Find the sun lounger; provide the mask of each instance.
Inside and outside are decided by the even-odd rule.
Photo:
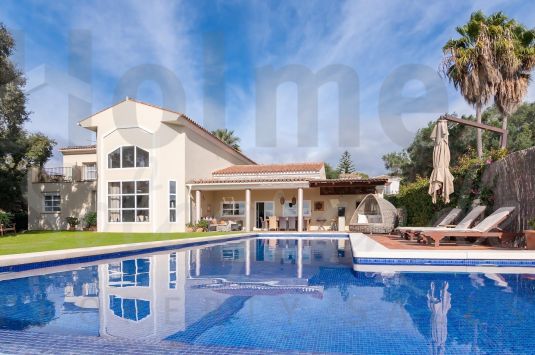
[[[438,228],[423,230],[419,233],[422,237],[426,238],[429,244],[433,239],[435,247],[439,246],[441,240],[447,237],[462,237],[466,238],[470,237],[483,238],[494,237],[501,238],[513,233],[505,232],[497,227],[508,218],[515,208],[513,207],[502,207],[487,217],[473,228]]]
[[[451,225],[442,225],[435,227],[408,227],[403,231],[409,238],[411,240],[416,237],[423,231],[427,231],[431,230],[447,228],[454,229],[461,229],[463,230],[471,227],[474,223],[486,210],[486,206],[476,206],[458,223],[455,226]]]
[[[447,214],[442,217],[444,218],[439,218],[433,226],[434,227],[443,227],[452,225],[462,212],[462,210],[458,208],[452,208]],[[404,235],[406,231],[411,231],[417,229],[417,227],[405,226],[407,227],[397,227],[394,232],[395,232],[401,235]]]

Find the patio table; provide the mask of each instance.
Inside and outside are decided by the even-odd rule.
[[[324,218],[317,218],[316,221],[319,225],[318,226],[318,230],[322,230],[324,231],[326,230],[324,225],[327,220]]]

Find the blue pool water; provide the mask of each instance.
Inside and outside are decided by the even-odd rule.
[[[239,350],[320,352],[364,354],[534,354],[535,345],[535,275],[519,274],[353,272],[349,241],[343,238],[325,239],[315,238],[306,239],[256,238],[226,243],[97,262],[88,266],[67,265],[15,273],[0,274],[0,336],[0,354],[7,340],[29,335],[83,339],[107,339],[111,342],[120,342],[122,350],[128,350],[130,341],[138,347],[140,341],[170,345],[206,346],[215,351],[219,348]]]

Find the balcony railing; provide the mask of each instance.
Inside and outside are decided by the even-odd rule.
[[[62,182],[85,181],[93,181],[97,179],[97,169],[95,165],[84,165],[82,166],[66,167],[44,168],[40,169],[36,169],[36,174],[33,175],[33,182]]]
[[[39,182],[71,182],[73,175],[73,169],[70,167],[57,167],[53,168],[45,168],[41,169],[38,173],[37,180]]]

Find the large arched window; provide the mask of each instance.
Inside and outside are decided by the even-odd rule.
[[[109,307],[116,316],[133,321],[139,321],[145,318],[150,315],[150,301],[146,300],[140,299],[123,298],[115,295],[109,295]]]
[[[123,146],[115,150],[108,154],[108,168],[122,168],[145,167],[149,167],[149,154],[147,151],[136,146]]]

